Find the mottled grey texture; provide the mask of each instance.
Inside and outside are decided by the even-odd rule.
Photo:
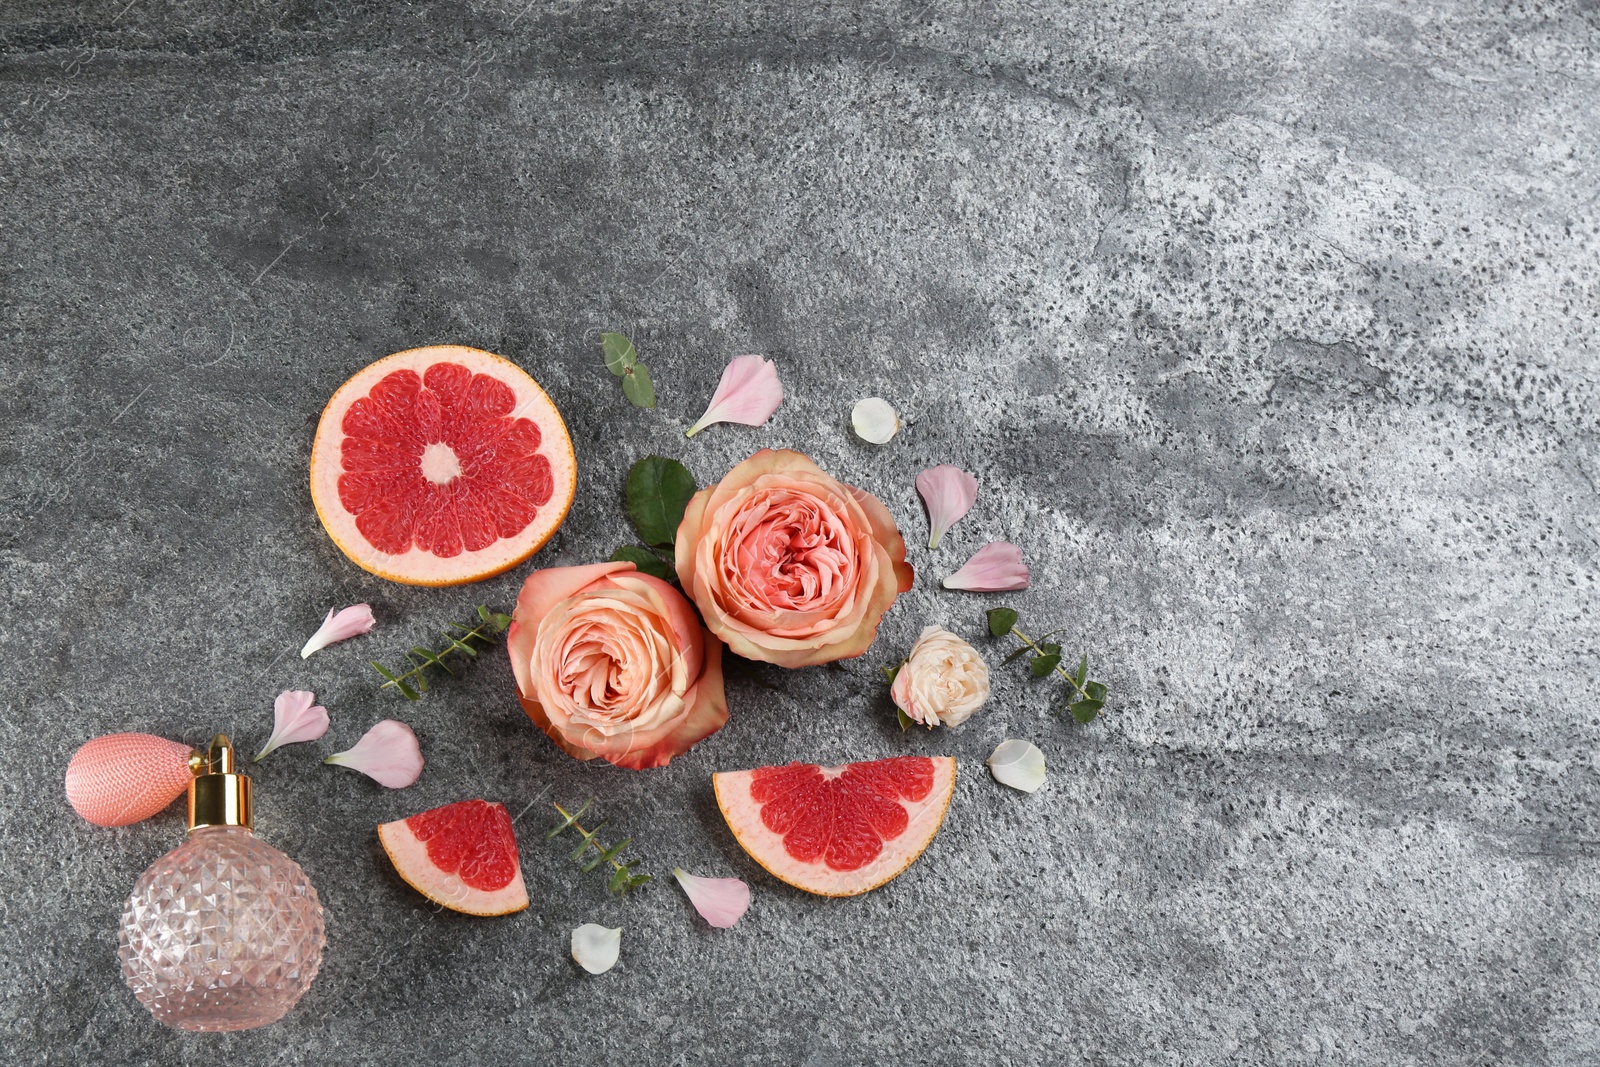
[[[836,1063],[1593,1063],[1600,1059],[1600,728],[1595,707],[1600,385],[1600,14],[1587,2],[1411,6],[1174,0],[866,5],[481,2],[465,5],[113,1],[0,6],[0,326],[4,337],[0,798],[0,1041],[7,1063],[205,1064]],[[919,568],[869,655],[838,670],[760,671],[731,680],[729,727],[662,772],[634,773],[570,761],[524,720],[498,654],[414,706],[376,692],[364,658],[391,655],[481,601],[508,606],[519,574],[452,591],[395,587],[354,568],[327,539],[310,507],[304,469],[319,407],[345,377],[376,356],[431,341],[475,344],[527,366],[567,413],[581,460],[580,496],[541,564],[593,562],[626,537],[620,476],[644,452],[678,455],[706,482],[761,445],[792,445],[883,498],[915,543],[926,530],[911,478],[946,460],[977,472],[979,506]],[[83,825],[62,802],[61,771],[78,743],[105,730],[263,740],[276,691],[312,687],[334,713],[325,742],[282,750],[259,769],[260,832],[301,861],[324,893],[330,943],[323,975],[287,1022],[242,1036],[181,1036],[155,1027],[122,986],[113,954],[117,912],[136,875],[181,836],[176,813],[114,832]],[[904,878],[859,900],[817,900],[774,882],[737,849],[710,798],[709,772],[785,760],[867,758],[911,750],[956,755],[962,773],[945,830]],[[1084,729],[1051,717],[1053,686],[1001,671],[992,707],[956,732],[900,737],[877,675],[930,620],[979,639],[985,597],[941,592],[936,581],[986,539],[1024,545],[1036,583],[1009,601],[1093,657],[1114,694],[1106,720]],[[373,823],[472,794],[518,811],[532,910],[493,922],[437,912],[396,879],[374,841]],[[756,900],[736,930],[708,931],[668,880],[619,903],[542,839],[546,801],[591,795],[650,867],[742,875]],[[774,356],[790,397],[769,426],[683,437],[731,354]],[[399,794],[317,762],[385,715],[413,723],[430,759],[421,783]],[[629,331],[656,375],[660,410],[633,411],[599,363],[597,329]],[[1048,753],[1051,782],[1032,798],[999,788],[981,761],[1006,736],[1030,737]],[[301,663],[294,653],[330,605],[374,603],[381,631]],[[591,919],[625,929],[619,968],[590,978],[567,959],[567,930]],[[893,399],[909,426],[882,450],[850,437],[848,406],[869,393]]]

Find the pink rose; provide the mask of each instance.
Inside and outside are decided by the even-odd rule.
[[[683,588],[699,608],[708,628],[738,655],[794,668],[862,655],[871,644],[883,616],[899,594],[911,588],[914,570],[905,561],[905,544],[885,506],[872,495],[834,480],[803,454],[787,450],[762,450],[730,471],[719,484],[699,491],[689,503],[676,537],[676,569]]]
[[[720,644],[708,636],[689,603],[669,583],[637,572],[632,562],[611,562],[594,565],[536,570],[527,578],[518,599],[507,641],[520,699],[526,713],[558,746],[578,759],[604,758],[615,765],[637,769],[662,766],[723,726],[728,717],[724,693]]]

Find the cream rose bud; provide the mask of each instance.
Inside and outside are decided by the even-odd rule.
[[[893,702],[911,718],[931,728],[936,725],[955,726],[965,721],[986,703],[990,693],[988,667],[977,650],[958,636],[938,626],[927,626],[923,631],[896,675],[891,691]]]

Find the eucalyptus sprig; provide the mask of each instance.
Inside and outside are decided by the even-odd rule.
[[[610,863],[613,869],[607,887],[610,893],[622,895],[651,881],[652,875],[632,871],[639,861],[622,862],[617,858],[631,843],[630,837],[608,848],[596,840],[596,834],[607,824],[604,820],[588,831],[577,821],[593,804],[592,797],[570,815],[560,804],[551,804],[564,819],[546,835],[552,840],[569,829],[577,830],[582,839],[579,845],[570,855],[571,861],[580,863],[580,869],[586,872],[594,870],[604,862]],[[595,855],[584,858],[592,848]]]
[[[448,640],[448,645],[436,650],[418,646],[406,653],[407,659],[414,665],[407,671],[397,674],[375,661],[368,662],[386,680],[379,688],[395,688],[408,700],[419,700],[429,687],[426,672],[433,667],[453,676],[458,672],[443,657],[458,654],[476,658],[478,651],[471,642],[477,641],[487,644],[491,638],[504,633],[512,622],[511,616],[492,611],[480,604],[476,609],[479,621],[475,626],[453,622],[443,634]]]
[[[634,406],[646,409],[654,409],[656,400],[654,388],[647,367],[639,361],[635,345],[625,336],[619,333],[601,332],[601,341],[605,363],[609,372],[621,378],[624,395]]]
[[[998,607],[986,612],[989,631],[995,637],[1013,636],[1023,644],[1006,656],[1002,665],[1031,654],[1030,673],[1036,679],[1055,674],[1065,679],[1072,687],[1067,703],[1058,710],[1070,712],[1077,723],[1086,724],[1098,717],[1104,706],[1108,691],[1103,683],[1088,678],[1088,655],[1082,656],[1076,669],[1070,672],[1062,667],[1061,645],[1044,640],[1062,630],[1053,630],[1035,639],[1018,629],[1019,613],[1012,608]]]
[[[628,513],[642,544],[619,546],[610,557],[612,561],[632,562],[640,572],[668,581],[676,582],[673,548],[677,530],[687,506],[697,489],[693,475],[677,460],[657,455],[648,455],[635,462],[626,479],[625,492]]]

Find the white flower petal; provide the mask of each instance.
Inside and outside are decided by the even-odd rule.
[[[349,767],[369,776],[385,787],[395,789],[411,786],[420,776],[425,763],[416,736],[409,726],[395,720],[383,720],[373,727],[349,750],[327,757],[325,763]]]
[[[603,974],[614,966],[619,957],[621,928],[611,929],[592,923],[587,923],[573,930],[571,936],[571,956],[589,974]]]
[[[751,897],[749,886],[738,878],[710,878],[691,875],[679,868],[674,868],[672,872],[699,914],[713,927],[726,929],[733,926],[748,909]]]
[[[1000,783],[1030,794],[1036,792],[1045,782],[1045,763],[1043,753],[1030,742],[1014,739],[1002,741],[986,762],[994,778]]]
[[[885,444],[893,438],[901,427],[901,423],[893,406],[881,398],[869,397],[857,402],[852,411],[852,425],[856,434],[868,443]]]
[[[338,611],[330,609],[321,626],[302,648],[301,655],[303,659],[327,646],[370,631],[376,623],[370,605],[362,603],[350,606]]]

